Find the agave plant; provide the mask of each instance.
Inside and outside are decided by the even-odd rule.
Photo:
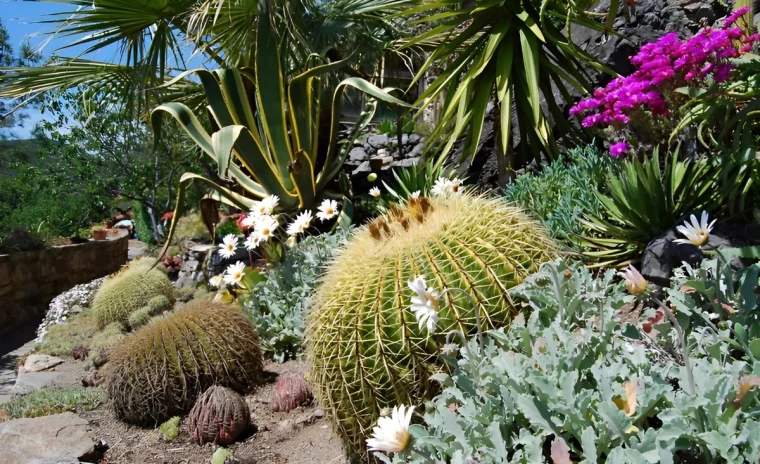
[[[202,182],[213,190],[216,199],[245,211],[267,195],[279,196],[278,212],[292,212],[298,209],[309,209],[324,197],[340,197],[340,194],[326,191],[328,185],[340,171],[354,138],[372,120],[378,99],[392,105],[410,106],[367,81],[357,78],[344,79],[337,87],[333,96],[329,143],[324,160],[320,159],[321,169],[317,171],[319,148],[319,119],[322,104],[320,77],[343,66],[343,61],[316,65],[289,81],[284,77],[277,39],[266,16],[262,16],[257,31],[254,68],[187,71],[174,79],[183,80],[191,73],[199,79],[205,91],[210,115],[219,130],[210,134],[188,106],[177,101],[160,105],[151,114],[155,135],[160,138],[161,123],[166,112],[173,117],[217,167],[217,180],[186,172],[181,178],[174,219],[179,217],[185,185],[192,181]],[[338,141],[340,106],[346,88],[355,88],[369,95],[371,99],[355,124],[348,140]],[[320,61],[320,56],[311,56],[312,61]],[[172,237],[175,226],[174,222],[168,237]]]
[[[672,226],[686,213],[699,210],[713,212],[722,205],[733,192],[735,185],[726,185],[720,181],[720,172],[707,160],[678,160],[678,150],[661,164],[659,150],[655,150],[652,157],[643,161],[636,159],[625,162],[619,170],[613,170],[609,173],[605,189],[610,195],[594,192],[601,203],[601,216],[592,215],[582,220],[594,236],[580,237],[581,245],[585,248],[584,255],[596,261],[595,267],[622,266],[641,256],[649,241],[663,233]]]
[[[417,21],[430,26],[428,31],[405,42],[401,48],[416,46],[431,47],[432,51],[415,76],[415,83],[433,70],[438,76],[419,98],[417,103],[421,111],[441,98],[443,102],[441,121],[428,141],[434,144],[442,139],[441,161],[449,154],[455,141],[469,128],[463,153],[475,153],[481,136],[489,102],[494,101],[498,116],[494,116],[497,137],[506,157],[505,169],[516,169],[531,158],[539,159],[543,152],[554,158],[559,152],[555,133],[580,134],[570,127],[559,106],[554,93],[558,91],[566,102],[571,100],[568,87],[574,87],[582,92],[590,91],[590,85],[581,68],[586,65],[615,74],[570,42],[561,29],[564,24],[569,28],[574,24],[601,30],[605,26],[589,19],[583,12],[597,2],[586,0],[566,2],[493,0],[474,2],[454,2],[446,0],[409,0],[410,7],[402,15],[426,15]],[[515,114],[521,135],[520,153],[513,153],[512,127]],[[612,0],[609,16],[614,19],[620,1]],[[556,125],[556,133],[550,127],[549,118]],[[549,111],[544,114],[543,104]]]

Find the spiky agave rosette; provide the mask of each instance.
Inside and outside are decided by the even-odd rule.
[[[446,332],[457,329],[468,335],[476,332],[474,309],[469,299],[458,291],[445,292],[441,302],[437,335],[430,336],[426,328],[420,329],[410,307],[412,293],[406,283],[421,274],[427,278],[428,285],[437,289],[460,288],[469,293],[477,304],[484,330],[506,326],[516,311],[508,291],[540,268],[540,264],[557,257],[557,248],[538,224],[500,199],[461,194],[446,197],[412,199],[405,207],[392,207],[389,213],[357,231],[328,269],[316,294],[313,309],[309,316],[306,337],[307,354],[312,366],[310,380],[322,405],[328,409],[346,441],[360,453],[365,451],[365,442],[383,409],[401,404],[417,405],[436,393],[436,384],[428,379],[444,367],[438,353]]]

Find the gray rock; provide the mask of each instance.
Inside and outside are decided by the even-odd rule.
[[[56,372],[30,372],[26,373],[20,373],[17,378],[14,388],[14,394],[23,395],[31,392],[37,390],[53,385],[61,373]]]
[[[669,286],[669,281],[673,274],[673,270],[687,263],[693,266],[697,265],[705,256],[699,248],[690,244],[673,243],[675,239],[683,238],[677,230],[675,226],[682,224],[688,213],[663,234],[653,240],[648,244],[642,257],[641,273],[647,280],[660,287]],[[760,236],[760,227],[751,226],[724,228],[717,226],[710,235],[706,249],[722,249],[756,245]],[[731,266],[736,270],[751,264],[751,260],[745,261],[735,258],[730,261]]]
[[[394,161],[391,165],[391,166],[396,167],[410,167],[415,165],[419,162],[419,158],[406,158],[408,159],[403,159],[398,161]]]
[[[53,325],[65,322],[68,316],[81,312],[84,307],[89,307],[95,293],[107,277],[103,277],[84,284],[78,285],[59,295],[52,300],[42,322],[38,328],[36,341],[39,343],[43,340],[49,327]]]
[[[93,461],[95,457],[95,443],[91,436],[91,429],[87,421],[70,412],[37,418],[25,418],[13,420],[0,424],[0,440],[3,450],[2,463],[7,464],[27,464],[31,462],[60,462],[68,464],[72,462],[83,461]],[[59,461],[50,460],[50,457]]]
[[[402,143],[403,145],[407,145],[409,142],[409,135],[407,134],[402,134]]]
[[[367,154],[365,150],[363,148],[359,147],[354,147],[349,153],[349,159],[355,161],[363,161],[367,159]]]
[[[357,175],[363,173],[368,173],[371,171],[370,162],[368,161],[363,161],[357,168],[352,171],[352,175]]]
[[[384,157],[388,155],[388,150],[385,148],[380,148],[382,149],[378,149],[377,152],[376,156],[371,157],[373,158],[380,157]]]
[[[70,457],[62,457],[50,457],[38,459],[34,459],[29,462],[29,464],[81,464],[81,461],[78,459]]]
[[[374,135],[368,137],[367,141],[370,146],[377,149],[384,147],[388,145],[389,139],[386,134],[380,134]]]
[[[213,244],[197,244],[195,245],[194,245],[189,248],[189,252],[201,256],[205,256],[207,252],[213,248]]]
[[[57,357],[45,355],[38,355],[36,354],[28,356],[24,364],[23,368],[25,372],[36,372],[43,371],[63,363],[64,361]]]
[[[419,157],[422,153],[424,148],[423,144],[416,144],[412,149],[407,155],[408,158],[414,158]]]
[[[417,134],[413,134],[415,133],[409,135],[408,140],[410,144],[416,144],[420,142],[421,137]]]

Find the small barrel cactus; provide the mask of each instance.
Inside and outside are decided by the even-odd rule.
[[[256,383],[263,367],[258,334],[249,319],[237,308],[230,305],[202,301],[188,303],[183,309],[159,317],[126,337],[121,344],[112,350],[108,367],[107,391],[117,417],[129,423],[151,425],[163,422],[173,416],[185,414],[193,405],[198,395],[214,384],[226,386],[242,393],[248,392]]]
[[[89,354],[89,348],[83,345],[78,345],[72,349],[72,357],[76,360],[86,360]]]
[[[310,387],[301,374],[287,373],[279,377],[276,383],[271,405],[273,412],[289,412],[301,405],[308,404],[313,398],[312,392]]]
[[[172,309],[173,303],[166,295],[157,295],[152,298],[148,301],[147,308],[149,308],[150,314],[151,316],[155,316]]]
[[[102,329],[109,324],[115,322],[126,324],[131,313],[147,305],[152,298],[161,295],[173,304],[175,296],[175,291],[165,272],[157,268],[151,269],[151,260],[143,259],[134,262],[105,281],[95,295],[92,305],[98,327]]]
[[[200,445],[207,443],[214,443],[221,446],[227,446],[234,442],[248,426],[250,422],[250,412],[247,404],[243,398],[235,392],[222,386],[212,386],[199,397],[189,414],[188,423],[192,441]]]
[[[356,452],[364,453],[365,442],[383,409],[401,404],[418,405],[437,393],[437,385],[430,377],[446,368],[438,356],[446,333],[455,329],[469,335],[477,331],[475,311],[479,313],[483,330],[506,326],[516,312],[509,290],[538,270],[541,264],[558,256],[556,246],[538,224],[500,199],[462,194],[450,194],[434,198],[412,198],[404,206],[392,206],[386,215],[359,229],[329,267],[315,296],[313,308],[308,318],[306,336],[307,357],[312,367],[310,381],[320,402],[337,423],[338,430]],[[415,318],[410,306],[414,293],[407,285],[419,276],[425,276],[428,285],[443,294],[435,308],[438,320],[433,334]],[[458,289],[443,293],[444,289]]]

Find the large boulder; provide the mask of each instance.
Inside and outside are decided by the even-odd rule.
[[[0,424],[0,441],[3,449],[2,463],[7,464],[28,464],[32,462],[75,462],[79,461],[94,462],[96,458],[96,443],[92,438],[89,423],[75,414],[66,411],[66,413],[35,418],[25,418],[13,420]]]

